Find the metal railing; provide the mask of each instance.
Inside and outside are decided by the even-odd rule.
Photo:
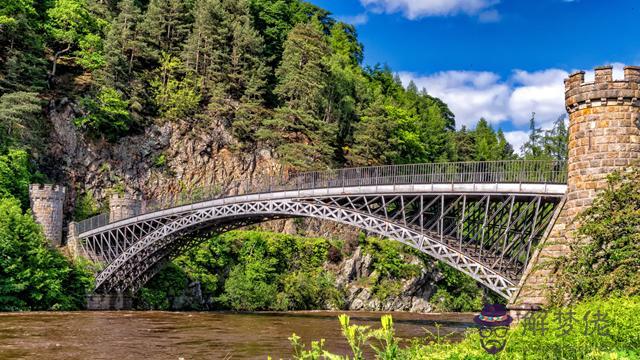
[[[323,188],[382,185],[423,184],[490,183],[526,183],[567,184],[567,165],[565,161],[529,160],[504,161],[433,163],[377,166],[348,168],[319,171],[285,174],[281,176],[268,176],[262,178],[231,182],[223,186],[218,185],[196,188],[174,195],[145,201],[142,214],[184,205],[236,195],[304,190]],[[108,214],[102,214],[95,217],[84,220],[76,224],[77,235],[109,223]]]

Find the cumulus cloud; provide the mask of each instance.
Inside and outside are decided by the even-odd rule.
[[[482,116],[492,124],[499,126],[504,122],[510,121],[516,129],[525,127],[534,111],[538,123],[548,127],[559,115],[564,114],[564,85],[563,80],[568,76],[568,72],[560,69],[549,69],[544,71],[531,72],[516,70],[506,79],[502,78],[497,74],[490,72],[464,71],[447,71],[425,76],[420,76],[414,73],[406,72],[398,73],[405,86],[412,80],[420,89],[425,88],[429,94],[440,98],[447,103],[456,116],[458,126],[464,125],[472,128]]]
[[[446,102],[455,115],[458,128],[463,125],[472,128],[482,116],[495,127],[506,127],[515,130],[504,133],[507,139],[517,151],[526,140],[529,120],[534,112],[538,126],[545,130],[550,129],[559,116],[565,114],[564,99],[564,80],[570,73],[562,69],[548,69],[532,72],[514,69],[508,77],[504,78],[493,72],[465,71],[446,71],[424,76],[409,72],[398,73],[405,87],[412,80],[419,89],[426,89],[427,93],[437,97]],[[613,63],[613,79],[624,79],[623,63]],[[586,71],[585,81],[594,81],[594,70]]]
[[[395,13],[399,12],[409,19],[414,19],[431,16],[444,16],[462,14],[473,15],[484,14],[484,18],[489,22],[499,20],[499,15],[496,11],[491,9],[500,0],[360,0],[361,4],[367,8],[375,12],[386,13]]]
[[[515,151],[519,153],[521,149],[523,144],[527,141],[529,136],[528,132],[519,130],[517,131],[509,131],[504,133],[506,139],[512,146]]]

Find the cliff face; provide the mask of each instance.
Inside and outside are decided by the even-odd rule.
[[[116,186],[129,192],[143,194],[147,199],[179,192],[189,188],[213,185],[224,186],[232,182],[247,179],[258,181],[263,175],[279,173],[280,167],[268,149],[258,149],[251,151],[239,151],[240,146],[227,129],[221,119],[212,118],[196,122],[170,122],[148,125],[143,134],[125,137],[113,144],[102,140],[88,139],[73,126],[73,120],[79,115],[76,104],[65,99],[49,104],[48,114],[52,129],[44,168],[47,175],[56,181],[68,184],[71,189],[69,198],[72,202],[80,191],[90,191],[99,200],[104,199],[108,192]]]

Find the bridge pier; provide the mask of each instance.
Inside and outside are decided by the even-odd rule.
[[[87,296],[87,310],[97,311],[118,310],[128,310],[132,309],[132,298],[130,295],[126,295],[122,293],[118,293],[114,294],[92,294]]]
[[[573,74],[565,81],[565,97],[566,107],[569,114],[568,183],[565,204],[549,235],[542,242],[537,253],[537,261],[533,259],[524,275],[520,289],[512,300],[512,306],[522,306],[543,305],[547,303],[547,297],[554,284],[555,271],[553,261],[570,253],[570,245],[574,240],[577,227],[576,218],[582,211],[589,207],[599,191],[606,188],[608,175],[616,171],[623,171],[636,163],[640,157],[640,67],[624,67],[624,80],[613,80],[612,66],[595,68],[595,81],[585,83],[585,73],[581,71]]]

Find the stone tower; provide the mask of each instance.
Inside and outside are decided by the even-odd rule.
[[[136,216],[140,214],[142,209],[142,201],[141,197],[132,195],[123,195],[113,194],[110,199],[109,204],[110,213],[109,220],[110,222],[114,222],[120,220]]]
[[[63,209],[65,198],[65,188],[57,185],[53,185],[31,184],[29,189],[30,205],[36,222],[42,226],[46,237],[52,246],[62,246],[62,241]]]
[[[583,71],[572,74],[565,81],[565,98],[566,108],[569,116],[568,173],[568,185],[565,203],[549,235],[532,261],[524,275],[520,292],[516,295],[515,304],[545,304],[545,291],[553,282],[552,268],[543,264],[549,260],[567,255],[570,250],[569,245],[576,227],[574,220],[579,213],[590,206],[598,191],[606,188],[607,175],[617,170],[622,170],[637,162],[640,157],[640,67],[624,67],[624,80],[613,80],[613,70],[611,66],[595,68],[595,78],[593,82],[585,82],[585,75]]]

